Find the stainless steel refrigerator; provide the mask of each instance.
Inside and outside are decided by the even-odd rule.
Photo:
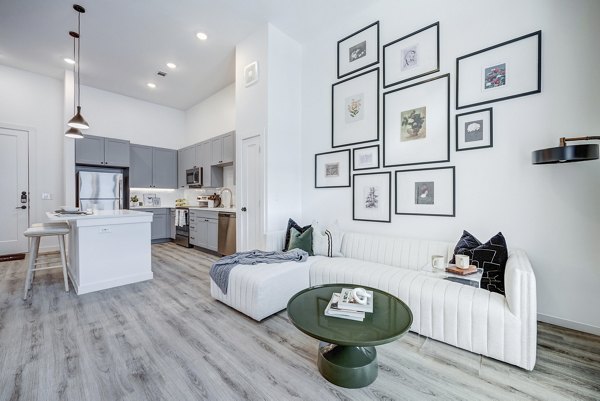
[[[123,193],[123,173],[80,171],[78,174],[78,203],[81,210],[91,209],[102,210],[115,210],[122,209],[124,204]]]

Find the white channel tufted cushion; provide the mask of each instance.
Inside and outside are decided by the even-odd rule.
[[[398,297],[408,304],[413,313],[412,331],[461,348],[497,359],[531,370],[535,366],[537,327],[537,314],[535,277],[525,252],[514,249],[510,251],[505,274],[506,297],[496,293],[444,280],[438,275],[420,270],[430,263],[431,255],[438,254],[452,256],[454,243],[409,239],[352,233],[345,233],[342,245],[343,258],[326,258],[313,263],[310,270],[310,286],[333,283],[345,283],[368,286],[380,289]]]

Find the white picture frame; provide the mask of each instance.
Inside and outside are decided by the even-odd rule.
[[[377,222],[391,222],[391,172],[375,172],[369,173],[353,174],[353,220]]]
[[[332,148],[375,141],[379,140],[379,68],[374,68],[355,76],[336,83],[332,85]]]
[[[342,78],[379,63],[379,20],[338,41],[337,46],[337,77]]]
[[[455,166],[443,167],[408,170],[399,170],[395,171],[395,214],[400,215],[417,215],[432,216],[455,217]]]

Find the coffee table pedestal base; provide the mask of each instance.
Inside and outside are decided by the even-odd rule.
[[[345,388],[359,388],[367,386],[373,382],[377,377],[378,371],[376,348],[371,346],[366,347],[344,346],[322,342],[319,345],[318,368],[323,377],[332,383]]]

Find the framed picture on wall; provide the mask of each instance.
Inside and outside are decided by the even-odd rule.
[[[379,63],[379,20],[342,39],[337,44],[337,77],[341,78],[363,69]]]
[[[439,22],[432,24],[400,38],[383,46],[384,84],[384,88],[399,84],[407,81],[440,71],[439,28]]]
[[[341,150],[339,151],[335,151],[315,154],[315,188],[325,188],[350,187],[350,150]]]
[[[486,108],[456,115],[456,151],[460,151],[478,149],[493,147],[493,108]]]
[[[383,150],[383,163],[384,167],[444,162],[450,161],[449,139],[450,125],[449,100],[449,88],[450,84],[449,73],[441,76],[400,88],[384,93],[384,106],[383,121],[384,127]]]
[[[403,170],[395,171],[395,190],[396,194],[395,214],[404,215],[418,215],[455,217],[455,169],[452,165],[451,167],[444,167],[410,170]]]
[[[375,68],[332,85],[332,148],[379,140],[379,69]]]
[[[379,156],[379,145],[372,145],[374,146],[369,146],[357,148],[353,148],[353,170],[361,170],[376,169],[380,167]]]
[[[541,30],[456,58],[456,108],[461,109],[533,94],[541,92]]]
[[[372,173],[353,174],[353,220],[380,222],[391,222],[391,172],[376,172]]]

